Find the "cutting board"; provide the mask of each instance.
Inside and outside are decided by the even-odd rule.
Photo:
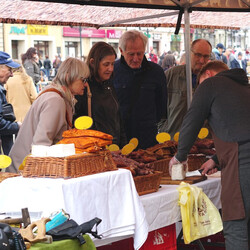
[[[162,177],[161,180],[160,184],[171,185],[178,185],[183,181],[187,183],[192,184],[203,181],[207,179],[207,176],[195,176],[187,177],[183,180],[172,180],[171,177],[167,176],[169,177]]]

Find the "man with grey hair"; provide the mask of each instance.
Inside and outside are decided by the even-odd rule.
[[[13,76],[13,68],[17,68],[21,66],[20,65],[12,60],[9,54],[8,54],[4,52],[0,51],[0,155],[1,153],[1,143],[2,145],[3,153],[7,155],[9,152],[13,144],[13,134],[17,133],[21,124],[20,122],[14,122],[9,120],[4,116],[3,107],[7,103],[6,96],[6,91],[3,85],[6,83],[9,78]]]
[[[172,139],[176,132],[179,132],[183,119],[187,111],[187,87],[186,64],[173,67],[165,71],[166,78],[166,82],[168,93],[168,100],[167,107],[166,120],[161,123],[159,130],[161,132],[167,132],[171,135]],[[192,88],[194,92],[196,85],[196,78],[203,65],[204,65],[209,61],[212,49],[210,42],[204,39],[199,39],[192,42],[191,47],[191,60],[192,82]]]
[[[121,37],[119,43],[119,47],[121,54],[121,58],[115,62],[114,69],[114,86],[116,90],[126,134],[128,140],[135,137],[139,140],[139,147],[144,149],[158,143],[155,138],[157,134],[157,124],[165,113],[166,101],[166,79],[163,70],[159,65],[147,60],[145,56],[145,52],[148,39],[143,33],[135,30],[131,30],[124,33]]]

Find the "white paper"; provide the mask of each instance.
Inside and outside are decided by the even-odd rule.
[[[38,145],[32,145],[32,147],[31,156],[36,157],[64,157],[72,155],[76,154],[75,153],[75,145],[73,144],[57,144],[55,145],[50,146]]]

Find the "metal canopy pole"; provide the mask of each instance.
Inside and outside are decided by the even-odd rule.
[[[185,44],[186,62],[186,67],[187,93],[187,106],[189,109],[192,99],[192,76],[191,69],[190,50],[190,23],[189,12],[187,7],[184,7],[184,19],[185,27],[184,34]]]

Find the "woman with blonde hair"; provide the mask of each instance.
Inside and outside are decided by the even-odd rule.
[[[20,68],[13,69],[13,77],[9,78],[5,85],[5,88],[7,92],[6,97],[8,102],[12,104],[16,118],[16,121],[23,122],[24,118],[37,96],[36,88],[35,87],[33,83],[32,79],[26,72],[20,61],[14,60],[15,61],[20,64]]]
[[[32,145],[42,145],[49,146],[55,144],[62,139],[62,133],[72,127],[71,123],[74,111],[74,106],[76,101],[74,97],[76,95],[83,95],[87,83],[87,79],[89,76],[89,68],[85,63],[78,59],[72,58],[70,57],[62,63],[55,78],[53,79],[52,83],[44,88],[32,105],[26,116],[20,129],[16,140],[9,155],[12,159],[12,165],[6,170],[10,172],[17,172],[20,165],[25,157],[30,154]]]

